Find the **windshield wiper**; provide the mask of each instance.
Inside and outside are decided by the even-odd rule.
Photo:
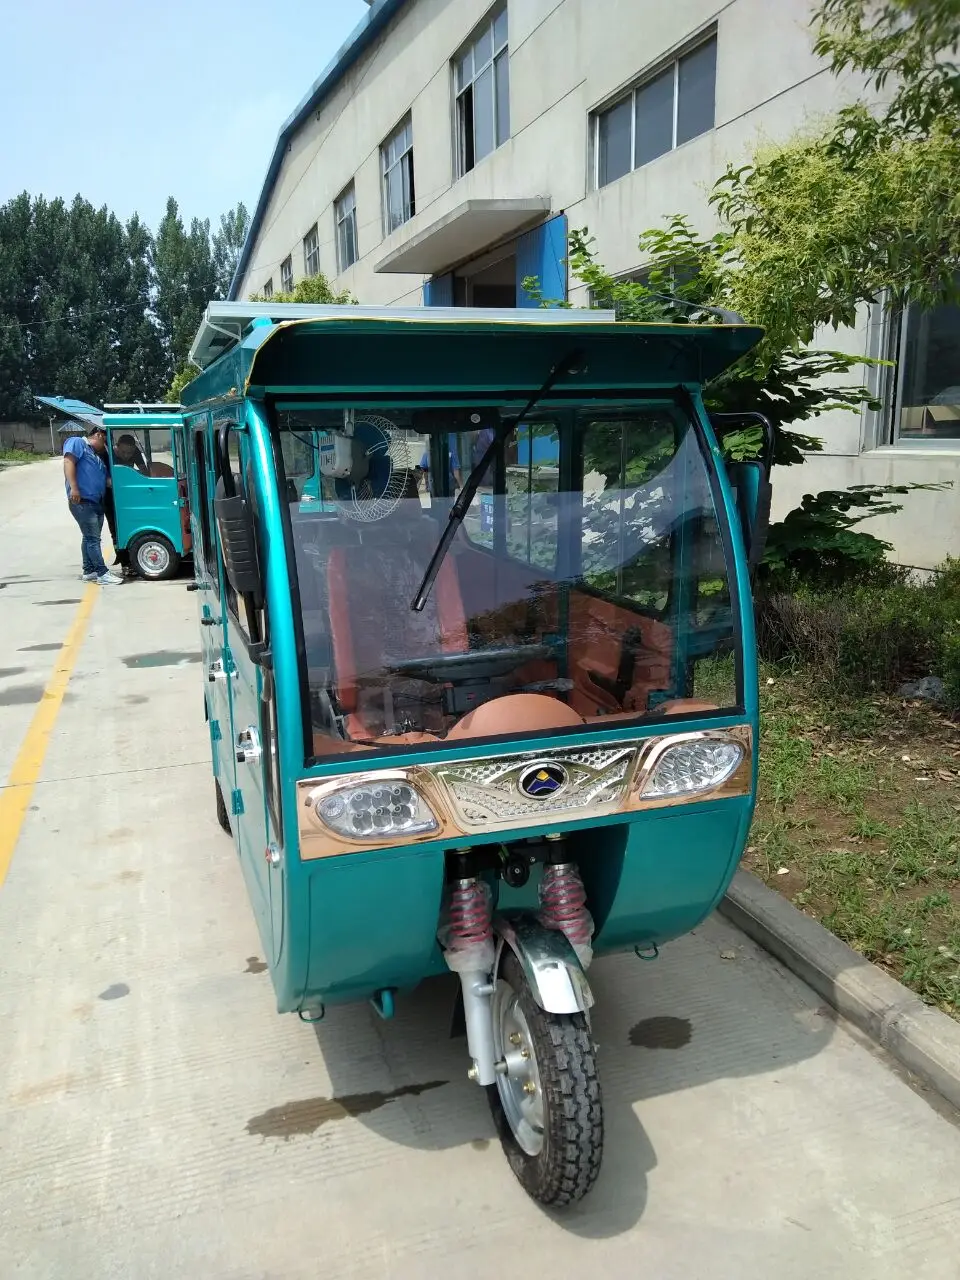
[[[498,424],[493,438],[477,464],[472,469],[451,509],[446,527],[431,558],[419,587],[410,605],[412,611],[421,612],[424,608],[440,569],[454,538],[462,523],[479,487],[482,478],[494,461],[497,452],[509,434],[513,432],[546,394],[550,391],[560,377],[575,370],[582,355],[581,351],[572,351],[554,365],[545,381],[512,422]]]

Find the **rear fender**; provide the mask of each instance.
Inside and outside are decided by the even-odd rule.
[[[518,960],[535,1000],[546,1012],[560,1014],[587,1013],[595,1001],[584,970],[572,946],[561,931],[543,928],[531,915],[519,914],[508,917],[497,917],[494,921],[494,929],[497,936],[497,952],[494,972],[498,974],[504,949],[509,948]]]

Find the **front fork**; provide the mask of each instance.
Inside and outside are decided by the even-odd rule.
[[[586,904],[586,896],[576,863],[565,861],[559,849],[545,865],[539,891],[540,910],[493,917],[489,887],[478,876],[461,876],[449,886],[438,934],[447,964],[460,978],[470,1064],[468,1078],[485,1087],[508,1069],[504,1059],[497,1060],[492,1006],[503,950],[508,947],[516,956],[535,1000],[546,1012],[558,1014],[587,1013],[594,1002],[585,971],[592,957],[593,922]]]

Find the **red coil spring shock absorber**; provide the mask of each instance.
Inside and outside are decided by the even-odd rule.
[[[456,950],[492,940],[492,923],[489,897],[485,885],[478,879],[474,877],[454,881],[446,906],[446,937],[442,940],[448,949]]]
[[[593,921],[586,905],[587,900],[586,891],[576,865],[572,863],[549,863],[545,865],[539,891],[540,903],[539,922],[545,927],[562,931],[573,946],[589,946],[593,935]]]

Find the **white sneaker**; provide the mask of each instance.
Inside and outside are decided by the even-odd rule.
[[[83,573],[79,576],[81,581],[92,582],[97,581],[98,575],[93,572],[88,573]]]
[[[102,575],[93,578],[100,586],[113,585],[121,585],[122,578],[107,572]]]

